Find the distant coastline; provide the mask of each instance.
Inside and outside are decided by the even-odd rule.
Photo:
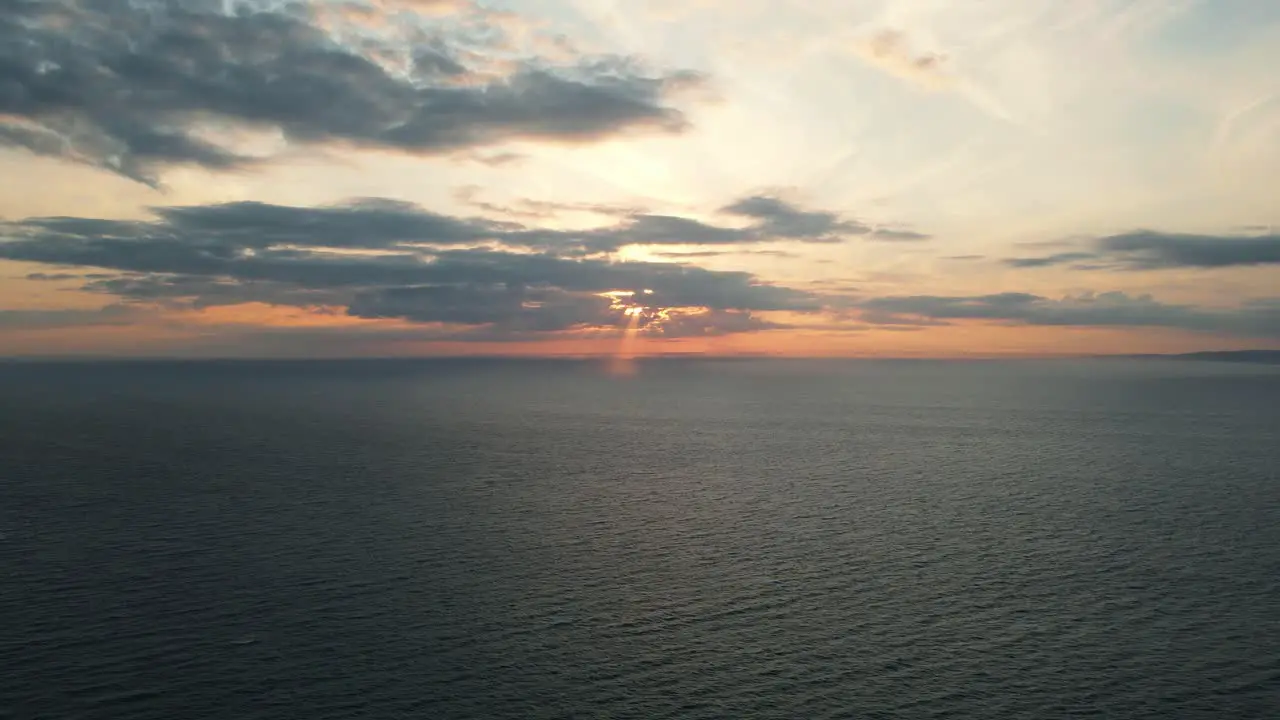
[[[1177,354],[1154,354],[1129,356],[1144,358],[1178,360],[1249,363],[1280,364],[1280,350],[1242,350],[1238,351],[1206,351]]]

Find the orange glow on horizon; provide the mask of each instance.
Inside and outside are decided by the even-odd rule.
[[[188,310],[145,310],[131,323],[85,327],[11,330],[6,333],[6,350],[13,355],[242,356],[298,357],[484,355],[544,357],[596,357],[609,359],[613,369],[623,375],[634,370],[635,361],[643,357],[687,355],[793,357],[1020,357],[1189,352],[1212,346],[1217,349],[1280,348],[1280,343],[1247,338],[1208,338],[1203,334],[1160,328],[1104,328],[1001,325],[971,321],[916,330],[870,326],[859,330],[810,328],[769,330],[716,336],[668,337],[644,333],[640,325],[644,311],[623,312],[628,322],[621,333],[589,329],[550,334],[546,339],[514,341],[482,341],[415,339],[413,334],[449,330],[446,326],[417,324],[397,319],[365,319],[348,316],[343,308],[304,308],[249,303]],[[310,332],[307,344],[292,347],[288,341],[290,331]]]

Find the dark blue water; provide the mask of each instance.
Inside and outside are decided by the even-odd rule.
[[[0,716],[17,718],[1063,718],[1280,718],[1280,368],[1155,360],[1018,363],[655,361],[620,379],[587,362],[437,362],[6,365],[0,373]]]

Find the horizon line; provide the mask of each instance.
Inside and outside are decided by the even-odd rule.
[[[523,354],[478,353],[472,354],[400,355],[300,356],[263,356],[241,355],[211,356],[76,354],[38,355],[0,355],[0,363],[71,363],[240,362],[383,362],[486,360],[530,361],[597,361],[616,362],[618,357],[607,354]],[[738,360],[826,361],[956,361],[1117,359],[1273,356],[1280,359],[1280,349],[1253,348],[1237,350],[1205,350],[1174,353],[1081,353],[1039,354],[1025,353],[949,355],[779,355],[764,353],[744,353],[722,354],[690,352],[637,355],[626,360],[635,362],[673,360],[702,360],[715,361]]]

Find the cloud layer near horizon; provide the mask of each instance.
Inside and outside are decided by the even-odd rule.
[[[713,335],[778,327],[752,313],[772,311],[815,312],[822,306],[812,293],[764,282],[747,272],[716,271],[683,264],[617,261],[604,254],[628,245],[747,245],[777,239],[821,243],[840,242],[844,233],[869,234],[870,228],[832,213],[803,210],[777,199],[754,196],[726,206],[723,214],[751,220],[747,226],[721,226],[681,217],[638,214],[601,228],[572,231],[437,214],[403,202],[372,198],[329,207],[298,207],[253,203],[154,208],[157,219],[149,222],[66,217],[30,219],[0,227],[0,258],[59,266],[88,267],[116,271],[115,275],[88,278],[83,288],[137,302],[180,303],[194,308],[255,302],[304,307],[343,307],[348,315],[485,328],[484,338],[587,329],[616,329],[633,322],[655,335]],[[623,302],[605,293],[632,292],[636,300]],[[645,309],[627,316],[624,305]],[[56,273],[42,276],[48,279],[67,279]]]
[[[1148,295],[1135,295],[1114,291],[1103,293],[1088,293],[1054,299],[1027,293],[1011,292],[974,296],[942,296],[922,295],[873,298],[857,303],[863,311],[862,320],[874,324],[915,326],[948,325],[958,320],[978,320],[1023,325],[1062,327],[1160,327],[1203,332],[1223,332],[1253,337],[1280,338],[1280,297],[1253,300],[1235,307],[1207,308],[1161,302]]]
[[[82,278],[84,290],[111,295],[123,302],[201,308],[249,303],[340,310],[352,318],[399,320],[448,328],[437,338],[520,341],[568,331],[616,332],[630,324],[647,334],[666,337],[707,336],[785,328],[769,313],[823,313],[856,321],[853,329],[871,326],[918,329],[970,320],[1015,325],[1094,327],[1159,327],[1280,339],[1280,299],[1258,299],[1228,308],[1203,308],[1118,292],[1078,294],[1055,299],[1021,291],[971,296],[914,295],[873,297],[815,292],[769,283],[748,272],[710,270],[682,263],[619,261],[609,253],[631,245],[749,246],[774,240],[831,244],[873,234],[869,226],[830,212],[804,209],[774,197],[747,196],[721,207],[723,217],[750,221],[747,225],[719,225],[683,217],[632,213],[610,225],[582,230],[566,230],[434,213],[407,203],[382,199],[362,199],[334,206],[302,207],[248,203],[153,208],[153,221],[124,221],[69,217],[33,218],[0,226],[0,258],[62,267],[95,268],[94,274],[32,273],[27,278],[54,281]],[[105,320],[119,323],[124,316],[117,309]]]

